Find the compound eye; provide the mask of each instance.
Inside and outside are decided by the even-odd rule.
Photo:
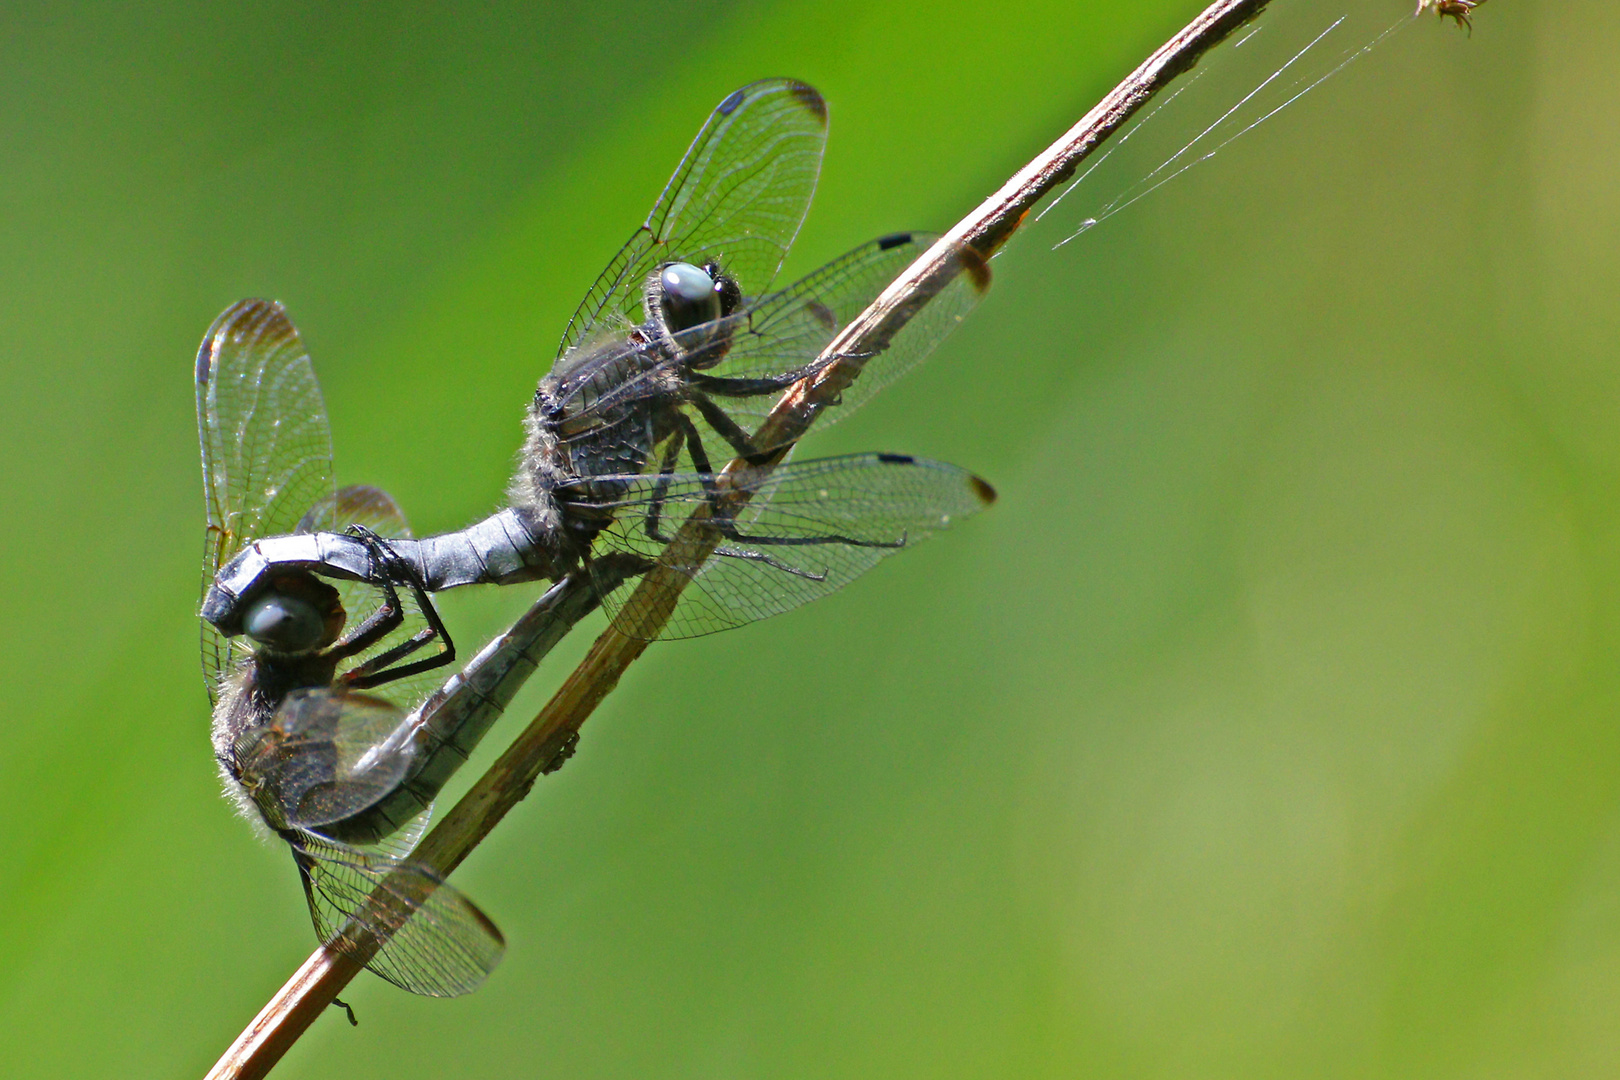
[[[713,278],[701,268],[688,263],[672,263],[661,270],[659,280],[666,326],[669,331],[677,333],[720,318],[720,297]]]
[[[269,592],[254,600],[247,608],[242,621],[244,633],[262,646],[281,653],[302,653],[318,647],[325,635],[325,621],[314,605],[304,599],[282,593]]]

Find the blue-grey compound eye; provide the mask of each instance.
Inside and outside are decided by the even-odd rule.
[[[679,332],[717,319],[720,315],[720,297],[715,287],[714,279],[702,269],[689,263],[672,263],[661,270],[659,279],[667,328],[672,332]]]
[[[258,597],[249,605],[242,622],[244,632],[257,643],[278,652],[297,653],[313,649],[321,642],[325,628],[323,618],[311,604],[300,598],[272,592]]]

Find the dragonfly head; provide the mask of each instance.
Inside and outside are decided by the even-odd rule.
[[[711,260],[701,266],[685,262],[664,263],[649,278],[646,289],[645,306],[651,320],[667,335],[681,339],[684,344],[701,342],[707,335],[692,332],[732,314],[741,306],[741,292],[735,280],[722,272],[718,264]]]
[[[724,273],[716,262],[710,260],[701,266],[684,262],[666,263],[650,276],[646,292],[646,309],[655,330],[681,354],[688,366],[699,369],[712,365],[724,356],[730,334],[730,317],[742,307],[742,293],[735,279]]]
[[[241,631],[262,648],[277,654],[294,655],[315,651],[334,642],[343,629],[346,615],[337,589],[306,572],[277,574],[242,606]]]
[[[706,268],[683,262],[671,262],[659,268],[649,289],[649,311],[656,309],[658,318],[666,332],[675,335],[713,321],[721,316],[722,298],[716,276]]]

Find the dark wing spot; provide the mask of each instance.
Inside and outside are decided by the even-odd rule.
[[[244,299],[230,306],[209,327],[198,355],[195,376],[197,383],[206,383],[213,373],[213,367],[218,358],[218,346],[223,340],[239,344],[267,335],[276,343],[297,338],[296,332],[280,303],[259,299]]]
[[[997,242],[997,248],[1005,244],[1011,237],[1015,233],[1020,230],[1028,219],[1033,208],[1027,208],[1019,214],[1011,229]]]
[[[988,482],[976,476],[972,476],[969,481],[974,493],[981,501],[986,506],[993,504],[997,498],[997,494],[995,490]]]
[[[827,122],[828,110],[825,100],[819,92],[807,84],[794,81],[789,83],[789,90],[800,105],[813,114],[821,125],[825,126]]]
[[[278,345],[297,341],[298,334],[286,312],[285,307],[278,301],[258,301],[263,307],[263,315],[256,330],[261,336]]]
[[[488,937],[494,941],[503,952],[506,944],[504,935],[496,925],[480,908],[473,904],[467,904],[469,911],[486,933]]]
[[[910,465],[915,464],[915,458],[909,455],[886,453],[880,453],[876,456],[881,463],[892,464]]]
[[[727,96],[716,109],[717,114],[728,116],[736,110],[746,98],[745,88],[741,88]]]
[[[974,248],[965,245],[956,252],[963,271],[968,276],[975,291],[982,295],[988,291],[991,283],[991,271],[987,260]]]
[[[877,240],[877,244],[880,251],[887,251],[913,242],[914,233],[906,232],[890,234]]]
[[[806,302],[806,308],[809,315],[828,332],[835,331],[838,327],[838,320],[835,312],[825,304],[812,299]]]
[[[215,349],[215,340],[213,335],[209,334],[203,341],[196,358],[195,381],[199,384],[206,384],[211,374]]]

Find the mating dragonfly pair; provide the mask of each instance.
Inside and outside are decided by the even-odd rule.
[[[554,643],[600,604],[630,636],[690,637],[764,618],[834,591],[888,555],[991,503],[986,483],[958,467],[898,454],[867,454],[784,463],[793,446],[764,436],[761,423],[782,392],[840,359],[827,346],[935,238],[908,232],[869,242],[782,290],[770,287],[811,202],[826,140],[826,104],[813,88],[791,80],[765,80],[735,91],[714,110],[647,218],[587,293],[527,411],[525,440],[507,508],[458,532],[413,539],[394,500],[373,487],[334,487],[330,430],[310,359],[281,305],[252,299],[230,307],[207,332],[195,365],[207,519],[203,583],[203,665],[214,709],[213,743],[226,785],[245,813],[290,845],[319,937],[408,991],[445,997],[473,990],[498,961],[505,944],[493,923],[466,897],[409,857],[437,795]],[[955,280],[877,355],[857,357],[863,370],[822,420],[843,416],[924,357],[976,302],[990,280],[982,258],[962,248]],[[554,581],[528,613],[431,695],[436,670],[456,657],[430,593],[464,584]],[[624,606],[628,591],[659,559],[689,579],[668,621],[652,625]],[[699,553],[677,558],[668,542],[690,511],[701,511],[718,537]],[[756,469],[716,469],[733,455]]]

